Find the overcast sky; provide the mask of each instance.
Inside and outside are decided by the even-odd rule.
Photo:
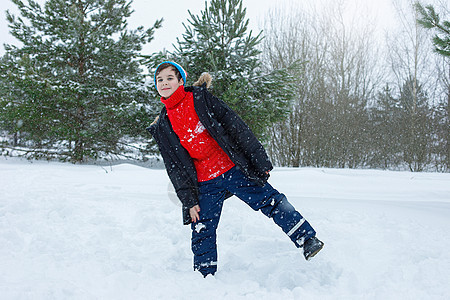
[[[204,9],[205,0],[134,0],[132,6],[135,11],[129,19],[129,24],[130,28],[135,28],[142,24],[146,28],[152,26],[157,19],[164,18],[163,27],[157,30],[153,41],[144,48],[143,54],[149,54],[164,49],[172,50],[172,44],[176,42],[176,38],[181,36],[184,31],[182,23],[187,21],[189,18],[188,10],[197,15]],[[247,17],[250,21],[250,26],[252,30],[259,31],[265,15],[272,8],[292,5],[300,7],[304,6],[309,2],[318,0],[244,0],[243,3],[247,10]],[[392,16],[391,9],[390,0],[346,0],[351,4],[348,6],[364,5],[368,6],[371,13],[382,25],[386,24]],[[16,44],[17,42],[9,33],[8,25],[5,11],[8,9],[16,15],[18,15],[17,10],[11,0],[2,0],[0,23],[0,55],[4,54],[3,43]],[[45,0],[34,0],[41,4],[45,3]],[[338,0],[322,0],[325,3]]]

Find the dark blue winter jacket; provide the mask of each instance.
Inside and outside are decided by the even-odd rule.
[[[207,89],[205,84],[199,87],[185,87],[186,91],[193,92],[195,110],[198,114],[199,120],[237,167],[241,169],[248,178],[260,185],[265,185],[269,176],[266,172],[274,169],[263,147],[246,124],[225,102],[214,96]],[[193,161],[188,152],[181,144],[178,137],[172,128],[165,106],[163,107],[158,120],[147,129],[152,135],[157,143],[169,177],[182,204],[183,216],[183,223],[186,225],[192,223],[189,214],[189,209],[199,203],[198,199],[199,195],[196,170]]]

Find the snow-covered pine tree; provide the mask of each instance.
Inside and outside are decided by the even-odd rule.
[[[124,146],[129,146],[130,137],[135,138],[144,133],[143,127],[150,122],[149,109],[150,94],[144,84],[144,76],[137,61],[143,45],[151,41],[155,30],[161,26],[162,20],[157,20],[153,26],[146,30],[142,27],[132,30],[127,29],[127,18],[132,14],[129,0],[48,0],[43,7],[33,1],[12,0],[20,11],[20,16],[15,16],[8,12],[7,17],[11,34],[21,42],[22,46],[6,45],[8,77],[13,87],[8,96],[2,98],[1,108],[3,113],[7,113],[9,121],[19,122],[21,131],[32,143],[35,148],[57,150],[58,155],[75,162],[81,162],[89,158],[96,158],[110,154],[121,154]]]
[[[286,117],[288,105],[293,96],[293,77],[285,70],[278,70],[265,75],[262,70],[262,65],[259,57],[261,52],[259,48],[262,37],[262,31],[255,36],[248,27],[249,21],[246,17],[246,10],[243,6],[242,0],[211,0],[209,4],[205,1],[205,8],[198,16],[191,13],[187,24],[183,23],[185,30],[182,39],[178,39],[171,57],[184,66],[188,73],[188,81],[194,82],[202,72],[209,72],[213,77],[212,90],[213,94],[227,102],[247,123],[258,137],[263,138],[266,130],[275,120]]]

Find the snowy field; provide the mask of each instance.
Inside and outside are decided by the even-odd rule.
[[[279,168],[274,170],[270,180],[312,224],[325,244],[324,250],[309,262],[305,261],[302,254],[273,222],[233,197],[226,201],[218,233],[219,260],[217,276],[204,279],[201,274],[192,270],[192,256],[190,248],[190,228],[182,225],[180,208],[171,199],[166,171],[123,164],[112,167],[84,166],[57,163],[35,162],[0,158],[0,299],[245,299],[450,299],[450,174],[302,168],[298,169]]]

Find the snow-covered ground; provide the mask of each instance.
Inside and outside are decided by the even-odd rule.
[[[57,163],[33,162],[1,158],[0,164],[0,299],[234,299],[450,299],[450,174],[302,168],[298,169],[279,168],[274,170],[270,180],[312,224],[325,244],[324,249],[311,261],[305,261],[301,253],[273,222],[233,197],[226,201],[218,233],[219,260],[218,273],[205,279],[192,269],[192,256],[190,248],[190,228],[182,225],[180,208],[171,199],[167,176],[164,170],[151,169],[125,164],[112,167],[84,166]]]

